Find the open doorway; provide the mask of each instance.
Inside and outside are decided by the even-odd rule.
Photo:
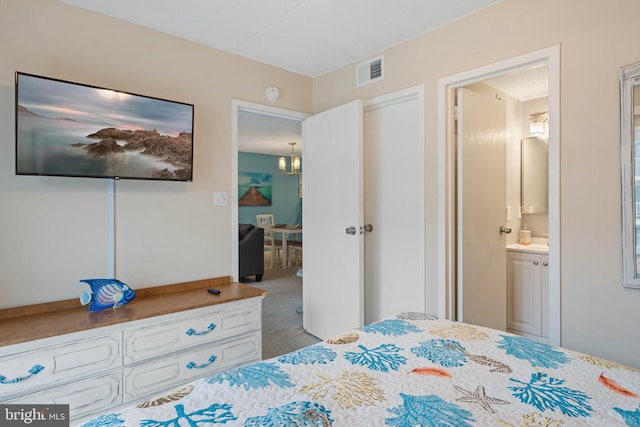
[[[439,221],[440,227],[439,250],[442,260],[439,275],[439,315],[452,319],[466,320],[461,301],[464,288],[463,275],[467,275],[466,279],[473,280],[473,273],[465,272],[466,262],[474,255],[461,256],[466,237],[472,236],[473,227],[468,226],[465,231],[462,216],[464,201],[460,187],[464,165],[462,147],[459,142],[458,126],[453,113],[457,95],[462,88],[475,89],[479,92],[496,86],[503,77],[544,67],[548,75],[548,133],[549,167],[548,186],[549,198],[548,221],[549,256],[548,269],[548,309],[544,315],[548,323],[548,342],[560,345],[560,279],[559,182],[559,47],[554,47],[444,78],[439,80],[439,126],[438,149],[442,167],[439,182],[440,194]],[[500,207],[504,221],[508,218],[516,224],[513,228],[516,234],[521,227],[520,202],[509,201],[507,190],[504,204]],[[498,236],[504,222],[489,231]],[[503,239],[501,258],[505,259],[507,240]],[[506,297],[498,296],[502,304],[507,305]],[[520,136],[511,137],[518,142],[524,135],[521,131]],[[501,287],[506,288],[506,283],[499,283]]]
[[[232,269],[235,279],[268,291],[262,305],[262,358],[271,358],[315,343],[319,340],[307,333],[302,327],[302,279],[295,274],[300,267],[295,262],[283,264],[284,250],[280,244],[280,257],[272,261],[274,251],[258,247],[264,256],[262,281],[252,274],[245,277],[239,270],[240,256],[246,256],[246,250],[238,248],[248,242],[240,239],[240,232],[246,225],[257,226],[256,215],[273,215],[275,224],[301,224],[302,218],[299,184],[299,175],[286,173],[291,171],[289,142],[295,142],[295,155],[300,156],[302,144],[301,126],[306,114],[234,100],[232,118],[232,185],[231,198],[233,239],[232,244]],[[282,155],[287,161],[285,173],[280,172],[278,162]],[[242,181],[243,177],[249,177],[251,182],[246,185]],[[249,198],[246,193],[254,195]],[[263,185],[268,188],[257,188]]]
[[[232,179],[231,192],[232,224],[232,269],[234,280],[239,280],[238,269],[238,223],[247,223],[256,225],[256,214],[272,214],[276,224],[301,224],[300,176],[289,176],[280,173],[277,167],[279,156],[288,156],[292,147],[289,143],[295,142],[296,155],[300,156],[302,144],[302,124],[307,114],[234,99],[232,103]],[[254,173],[266,176],[273,181],[267,184],[271,186],[270,193],[277,192],[279,197],[274,201],[271,193],[268,202],[260,206],[239,206],[239,172],[249,174]],[[282,259],[278,258],[278,265],[269,263],[268,268],[283,268]],[[243,170],[239,169],[239,160],[243,160]],[[270,258],[272,252],[265,255]]]

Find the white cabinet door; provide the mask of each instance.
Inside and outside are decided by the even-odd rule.
[[[548,270],[545,265],[544,275],[546,275],[547,288],[545,293],[542,286],[543,280],[543,263],[548,263],[548,256],[526,253],[508,252],[507,261],[507,327],[510,331],[519,332],[536,336],[543,336],[543,292],[548,301]],[[548,322],[547,324],[547,337],[548,335]]]
[[[541,319],[541,334],[543,338],[549,338],[549,255],[539,255],[541,270]]]

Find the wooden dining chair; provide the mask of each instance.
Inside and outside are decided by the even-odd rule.
[[[302,258],[302,249],[303,247],[302,240],[291,240],[287,242],[287,248],[289,253],[287,255],[288,267],[291,267],[294,256],[295,254],[296,262],[296,266],[300,265]]]
[[[264,248],[270,252],[270,267],[273,268],[275,258],[279,263],[282,255],[282,240],[276,238],[276,233],[272,231],[272,228],[275,224],[273,214],[256,214],[256,222],[257,226],[264,229]]]

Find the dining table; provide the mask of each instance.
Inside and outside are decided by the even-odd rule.
[[[286,270],[288,253],[287,247],[287,243],[289,239],[289,236],[293,236],[298,240],[302,232],[302,226],[299,224],[276,224],[271,227],[271,231],[275,233],[280,233],[282,237],[282,257],[281,255],[282,263],[282,268]]]

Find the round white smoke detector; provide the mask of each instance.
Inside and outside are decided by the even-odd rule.
[[[266,89],[266,96],[268,100],[272,101],[276,101],[278,100],[280,95],[279,90],[276,86],[271,86]]]

